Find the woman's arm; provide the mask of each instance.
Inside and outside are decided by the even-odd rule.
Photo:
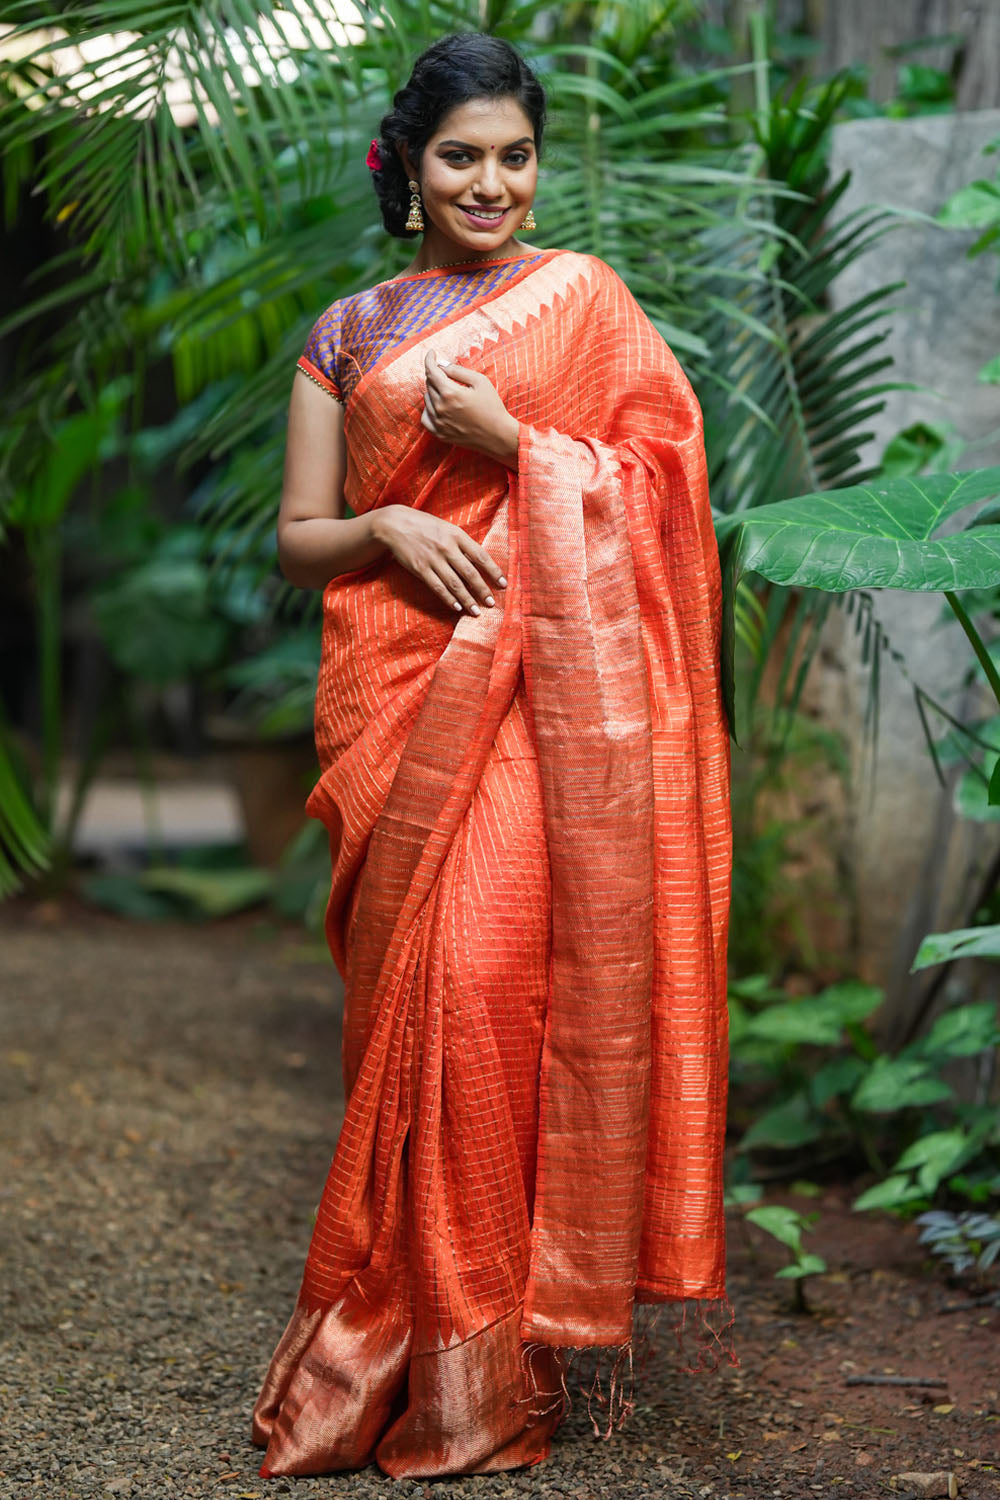
[[[501,568],[484,548],[459,527],[439,517],[402,505],[386,505],[360,516],[345,519],[344,481],[347,467],[343,406],[304,375],[297,371],[290,403],[283,487],[277,527],[279,565],[285,578],[296,587],[324,589],[332,577],[362,568],[387,553],[427,584],[434,594],[451,608],[480,614],[480,604],[494,605],[490,586],[507,587]]]
[[[331,578],[374,562],[385,550],[385,544],[375,538],[373,513],[345,519],[344,483],[346,468],[343,406],[298,370],[294,382],[290,401],[283,487],[277,523],[278,560],[284,577],[296,587],[324,589]]]

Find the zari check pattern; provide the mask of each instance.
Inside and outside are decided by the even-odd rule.
[[[321,774],[306,807],[328,829],[333,869],[325,932],[345,985],[345,1119],[320,1203],[297,1305],[272,1361],[253,1416],[266,1474],[315,1474],[376,1462],[393,1477],[486,1472],[544,1459],[558,1418],[562,1351],[591,1345],[629,1354],[637,1304],[694,1305],[700,1315],[685,1326],[731,1359],[707,1312],[727,1305],[722,1173],[728,1062],[726,956],[731,858],[728,733],[720,682],[721,589],[698,404],[677,360],[611,268],[592,256],[553,250],[523,261],[489,289],[462,279],[441,290],[432,325],[405,333],[356,379],[346,407],[347,501],[358,514],[392,502],[422,508],[463,528],[493,555],[510,581],[492,610],[457,617],[389,554],[327,585],[315,724]],[[517,470],[445,443],[421,426],[425,354],[428,349],[485,373],[521,426]],[[360,367],[365,344],[359,323],[349,337]]]

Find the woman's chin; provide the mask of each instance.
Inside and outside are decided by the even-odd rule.
[[[511,235],[506,234],[491,237],[473,236],[451,240],[451,253],[454,259],[495,256],[505,252],[506,248],[511,245]]]

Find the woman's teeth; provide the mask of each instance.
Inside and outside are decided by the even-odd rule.
[[[463,205],[459,205],[463,212],[470,218],[483,223],[494,223],[503,218],[507,210],[506,209],[498,210],[473,210]]]

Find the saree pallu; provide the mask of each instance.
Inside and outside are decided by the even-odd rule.
[[[613,270],[597,258],[557,249],[533,257],[500,287],[394,347],[360,378],[346,410],[347,500],[357,514],[395,502],[427,509],[463,528],[489,551],[509,580],[479,617],[455,614],[388,555],[327,585],[315,724],[321,774],[306,809],[329,829],[333,873],[325,931],[344,984],[345,1118],[319,1208],[297,1303],[254,1409],[254,1442],[267,1447],[262,1475],[319,1473],[377,1463],[393,1477],[485,1472],[544,1460],[564,1406],[564,1353],[587,1347],[629,1354],[637,1305],[674,1303],[697,1343],[732,1362],[722,1182],[728,1055],[726,956],[731,855],[729,735],[720,686],[721,590],[698,403],[673,354]],[[438,439],[420,425],[427,349],[487,375],[520,425],[517,471]]]

